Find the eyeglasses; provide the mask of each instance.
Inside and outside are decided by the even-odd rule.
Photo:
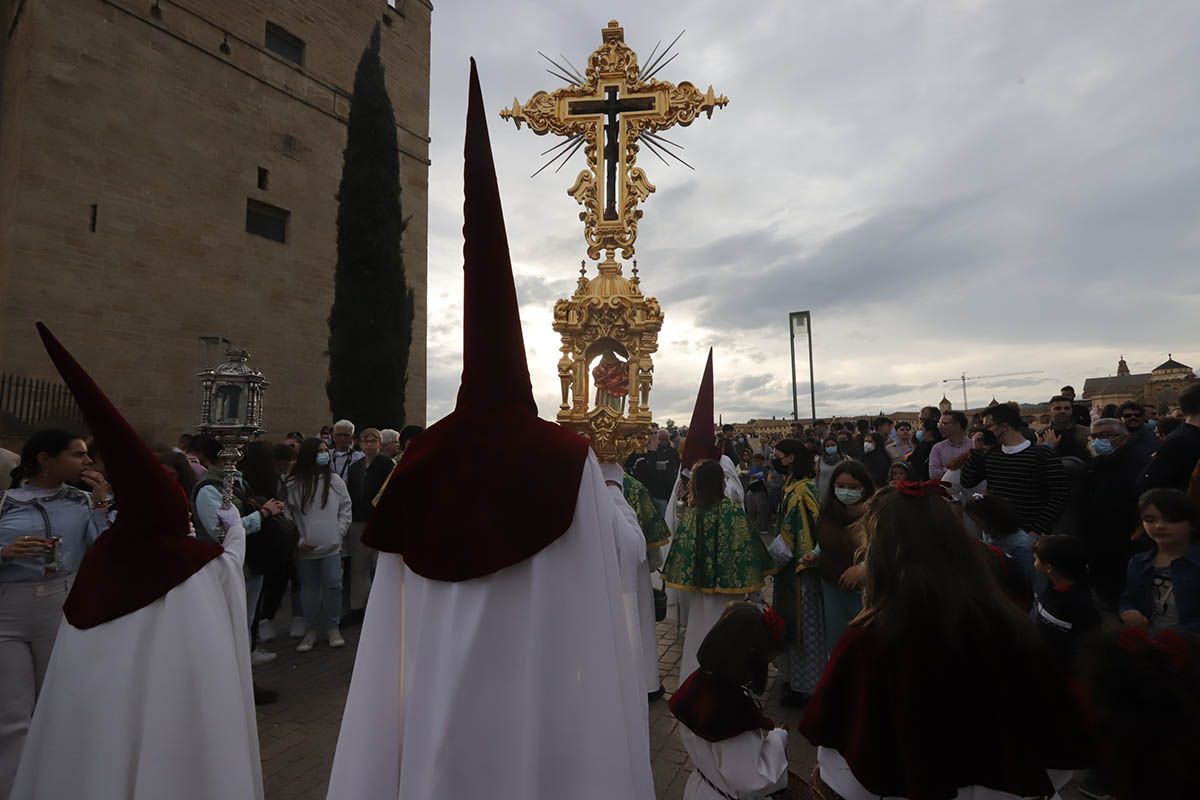
[[[1104,432],[1094,433],[1090,434],[1090,438],[1094,440],[1099,439],[1110,440],[1119,437],[1121,434],[1115,432],[1108,431]]]

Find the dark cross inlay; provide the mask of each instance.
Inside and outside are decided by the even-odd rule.
[[[605,125],[606,139],[604,153],[607,169],[606,204],[603,216],[605,220],[618,220],[616,208],[616,172],[619,149],[619,135],[618,114],[624,112],[653,110],[655,106],[655,99],[650,97],[618,99],[618,87],[609,85],[606,90],[606,97],[602,100],[584,100],[568,101],[568,115],[573,116],[602,114],[607,117]]]

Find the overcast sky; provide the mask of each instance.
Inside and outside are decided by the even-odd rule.
[[[727,421],[792,413],[787,312],[812,310],[818,414],[871,413],[936,403],[944,391],[961,407],[961,384],[942,385],[951,376],[1043,371],[1037,374],[967,384],[971,406],[999,398],[1043,402],[1062,385],[1113,373],[1122,352],[1135,372],[1148,371],[1168,356],[1197,367],[1196,327],[1200,281],[1200,5],[1194,2],[760,2],[530,2],[437,2],[433,16],[429,274],[429,422],[452,410],[461,370],[461,157],[469,55],[478,60],[513,255],[528,358],[541,415],[552,420],[559,404],[557,337],[550,328],[553,301],[571,292],[584,249],[576,202],[564,193],[584,164],[581,151],[561,172],[530,176],[553,141],[499,119],[499,109],[560,86],[536,51],[565,55],[581,69],[610,16],[622,23],[627,42],[642,56],[686,27],[677,59],[657,77],[727,94],[730,106],[671,133],[697,171],[663,164],[644,151],[640,163],[659,190],[645,202],[637,248],[643,291],[660,299],[665,313],[651,401],[657,419],[688,420],[708,346],[715,345],[716,409]],[[801,361],[800,411],[808,408],[807,364]]]

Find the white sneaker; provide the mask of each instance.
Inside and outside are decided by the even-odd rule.
[[[308,652],[313,649],[317,638],[316,632],[310,630],[305,633],[296,648],[296,652]]]
[[[340,648],[345,645],[345,641],[337,627],[329,629],[328,636],[329,644],[331,648]]]
[[[297,639],[303,637],[307,631],[307,627],[305,618],[301,616],[293,616],[290,623],[289,630],[289,634],[290,638]]]
[[[252,666],[257,666],[271,662],[277,658],[277,653],[271,652],[258,648],[251,652],[251,660]]]
[[[264,619],[260,621],[258,633],[258,640],[261,642],[270,642],[276,640],[276,632],[272,620]]]

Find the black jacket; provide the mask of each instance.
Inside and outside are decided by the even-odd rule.
[[[395,467],[395,462],[387,456],[381,455],[376,457],[366,469],[362,479],[360,495],[362,499],[362,505],[365,510],[361,520],[359,518],[359,501],[355,498],[354,511],[354,521],[367,521],[370,517],[373,501],[385,484]]]
[[[1185,423],[1167,438],[1146,466],[1138,484],[1138,493],[1157,488],[1174,488],[1186,491],[1192,473],[1200,459],[1200,427]]]
[[[678,452],[668,444],[648,452],[637,466],[634,476],[647,487],[651,497],[662,500],[669,500],[680,471],[680,458]]]

